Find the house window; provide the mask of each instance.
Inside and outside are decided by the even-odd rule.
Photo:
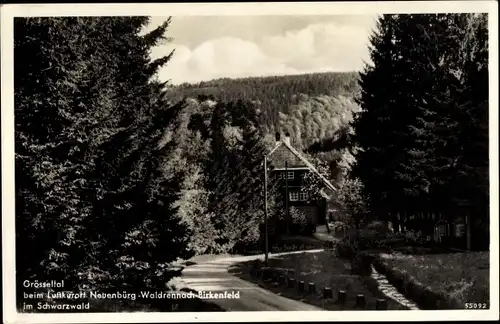
[[[308,193],[304,192],[300,192],[300,200],[303,201],[307,201],[308,199]]]
[[[292,171],[288,171],[288,176],[287,174],[288,178],[289,179],[294,179],[294,172]]]
[[[291,192],[289,193],[290,201],[298,201],[299,199],[299,193],[297,192]]]

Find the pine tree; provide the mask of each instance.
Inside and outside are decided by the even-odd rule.
[[[144,36],[138,35],[149,20],[145,17],[79,17],[75,18],[18,18],[15,22],[15,51],[16,191],[18,198],[16,203],[17,249],[26,251],[17,259],[20,280],[36,273],[38,280],[63,278],[76,287],[95,285],[103,289],[111,284],[134,285],[134,281],[153,286],[164,266],[184,253],[186,230],[174,216],[169,203],[176,199],[175,186],[181,179],[166,179],[159,171],[164,152],[158,149],[157,143],[164,128],[183,106],[171,107],[165,95],[165,84],[153,80],[155,72],[170,59],[170,54],[152,62],[149,58],[149,49],[163,39],[169,21]],[[161,248],[173,252],[167,253],[158,253]]]
[[[376,32],[372,35],[370,40],[371,44],[370,53],[373,65],[367,65],[360,75],[361,94],[359,100],[362,111],[356,118],[355,124],[355,142],[361,149],[357,156],[357,164],[352,172],[363,181],[366,195],[370,196],[371,210],[385,216],[390,211],[388,206],[398,206],[399,202],[403,202],[399,194],[402,190],[399,186],[395,172],[402,159],[407,121],[413,114],[406,105],[406,100],[402,99],[410,90],[408,83],[403,81],[411,63],[405,63],[402,59],[396,36],[396,32],[399,27],[400,19],[399,15],[385,15],[379,18]]]
[[[361,78],[362,93],[360,103],[364,111],[357,118],[355,139],[363,149],[357,157],[358,163],[354,170],[364,183],[367,193],[372,197],[371,208],[376,210],[384,205],[397,211],[429,211],[454,216],[458,213],[473,213],[479,219],[486,220],[486,206],[488,201],[487,150],[487,21],[485,15],[460,14],[412,15],[386,15],[380,18],[378,28],[371,41],[373,46],[371,53],[374,65],[367,67]]]

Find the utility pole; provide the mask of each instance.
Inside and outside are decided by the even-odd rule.
[[[288,196],[288,164],[286,160],[285,162],[285,200],[286,220],[286,227],[287,235],[290,235],[290,227],[288,201],[289,197]]]
[[[264,207],[265,237],[265,264],[267,267],[268,263],[268,215],[267,196],[268,192],[267,191],[267,184],[268,180],[267,169],[267,156],[265,156],[264,159]]]
[[[470,214],[467,213],[465,220],[466,224],[466,248],[469,252],[471,249],[471,221]]]

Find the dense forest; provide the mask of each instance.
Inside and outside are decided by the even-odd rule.
[[[260,240],[259,226],[263,218],[263,156],[274,144],[274,132],[291,133],[292,144],[317,165],[319,170],[337,185],[339,203],[354,221],[371,217],[395,221],[394,214],[433,211],[448,215],[465,212],[472,216],[480,248],[488,248],[489,205],[488,148],[488,62],[487,15],[451,14],[443,15],[382,15],[370,40],[371,61],[361,73],[324,73],[290,76],[218,80],[173,86],[155,79],[156,72],[170,60],[172,53],[151,61],[149,50],[167,37],[170,20],[145,35],[140,33],[149,20],[143,17],[15,18],[15,131],[17,284],[30,277],[43,281],[64,278],[75,289],[161,289],[170,277],[169,266],[179,258],[187,259],[196,254],[230,252]],[[276,188],[270,187],[270,213],[278,213],[282,206],[272,199]]]
[[[261,111],[260,121],[264,131],[271,134],[280,127],[280,113],[290,114],[295,107],[307,98],[324,95],[334,97],[343,97],[352,98],[359,90],[357,72],[350,73],[321,73],[297,75],[258,77],[254,77],[235,79],[226,78],[192,84],[183,84],[171,87],[170,93],[174,99],[182,99],[188,97],[196,98],[200,95],[212,97],[224,102],[240,100],[250,101],[257,105]]]
[[[134,17],[77,18],[24,18],[15,20],[16,213],[17,283],[19,289],[23,280],[35,277],[38,281],[64,279],[71,289],[161,289],[171,276],[168,265],[180,258],[186,259],[197,254],[230,252],[238,245],[255,244],[259,238],[259,225],[263,217],[262,180],[262,156],[274,145],[259,127],[260,112],[253,103],[240,100],[226,102],[195,98],[177,101],[171,99],[166,84],[155,80],[156,71],[170,60],[170,55],[151,61],[148,50],[162,40],[170,21],[143,36],[138,33],[148,22],[148,18]]]
[[[276,132],[284,134],[288,132],[291,136],[293,146],[302,151],[311,158],[328,163],[333,174],[339,174],[340,170],[339,165],[348,168],[354,159],[349,148],[348,137],[354,132],[351,125],[355,114],[360,110],[359,106],[355,101],[359,92],[358,73],[350,72],[343,73],[322,73],[297,75],[258,77],[235,79],[224,78],[195,84],[183,84],[170,87],[168,93],[177,100],[189,98],[201,101],[211,100],[221,102],[229,102],[244,101],[255,108],[258,121],[256,125],[264,136],[273,137]]]

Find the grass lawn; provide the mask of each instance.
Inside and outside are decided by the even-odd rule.
[[[241,263],[236,267],[229,270],[243,279],[257,283],[262,287],[286,297],[298,300],[321,307],[328,310],[360,310],[355,307],[357,294],[364,294],[366,301],[366,307],[363,308],[369,310],[375,310],[376,298],[387,298],[376,287],[375,289],[372,281],[368,286],[366,281],[371,279],[357,275],[352,273],[351,266],[349,261],[340,259],[331,251],[323,251],[325,252],[295,254],[269,259],[269,268],[278,275],[289,276],[295,278],[296,284],[294,288],[287,288],[286,283],[278,286],[269,281],[263,281],[250,275],[250,271],[252,267],[252,262]],[[337,294],[339,290],[345,290],[347,293],[347,301],[345,305],[340,305],[335,302],[337,298]],[[333,295],[333,299],[327,299],[325,303],[323,296],[323,287],[328,287],[332,289]],[[407,309],[406,307],[390,299],[388,301],[388,309]],[[305,287],[305,293],[299,294],[297,288],[299,281],[304,281]],[[316,293],[308,294],[308,286],[309,282],[315,283],[316,289]]]
[[[463,253],[432,254],[424,255],[407,255],[399,253],[385,254],[380,254],[380,260],[390,269],[398,271],[403,275],[407,277],[406,281],[412,281],[438,294],[445,296],[455,304],[455,308],[465,308],[465,303],[484,303],[485,308],[489,308],[489,252],[467,252]],[[413,299],[411,295],[407,297]]]

